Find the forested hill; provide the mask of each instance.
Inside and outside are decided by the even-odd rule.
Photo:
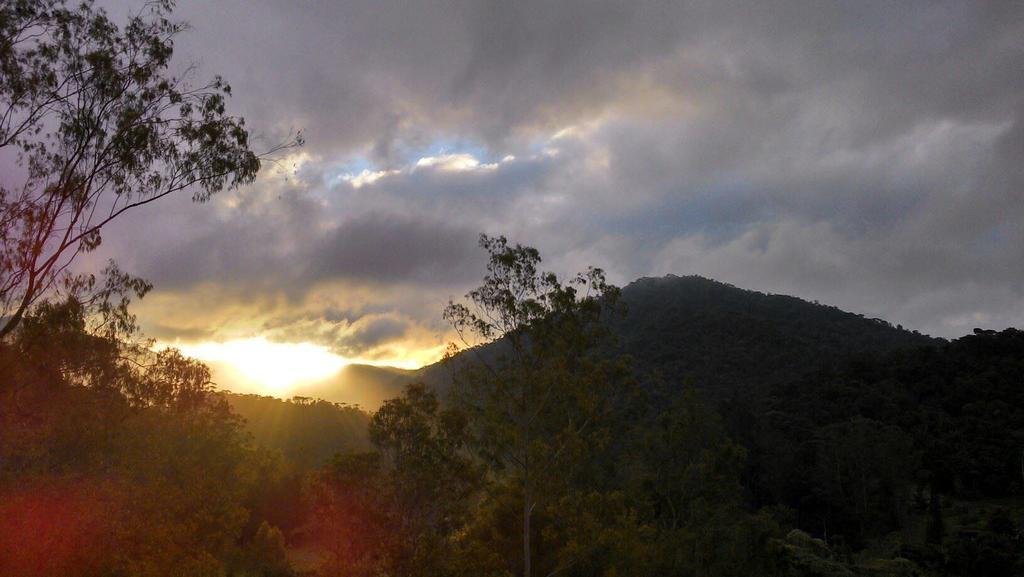
[[[912,560],[928,575],[1018,576],[1024,574],[1024,392],[1024,332],[1012,328],[999,332],[975,329],[974,333],[938,346],[904,350],[820,371],[770,391],[760,403],[738,399],[722,409],[730,436],[746,448],[748,456],[744,484],[756,506],[782,507],[796,526],[851,552],[869,549]]]
[[[624,312],[610,320],[619,351],[633,357],[635,369],[643,379],[655,378],[671,388],[685,380],[691,382],[712,399],[721,399],[738,392],[763,392],[776,385],[790,382],[820,368],[837,365],[861,356],[877,354],[943,342],[936,339],[892,325],[882,319],[873,319],[791,296],[773,295],[743,289],[702,277],[669,275],[664,277],[638,279],[623,288],[621,294]],[[451,370],[439,363],[423,368],[416,377],[443,389]]]
[[[295,397],[289,401],[267,396],[223,393],[234,412],[245,420],[246,428],[257,444],[278,451],[294,464],[304,467],[319,467],[339,452],[366,450],[369,446],[368,431],[369,415],[356,407],[305,397]]]
[[[307,385],[296,390],[293,394],[305,397],[324,399],[328,401],[358,406],[370,411],[375,410],[386,400],[399,396],[406,385],[415,379],[415,371],[401,369],[393,367],[358,364],[349,364],[341,369],[337,374],[321,382]]]
[[[622,351],[634,357],[637,369],[643,374],[655,373],[667,381],[688,379],[715,398],[741,390],[764,390],[769,386],[789,381],[819,367],[836,364],[861,355],[882,353],[941,341],[894,326],[881,319],[873,319],[793,297],[755,292],[701,277],[669,275],[657,278],[642,278],[622,288],[622,298],[627,312],[612,322]]]

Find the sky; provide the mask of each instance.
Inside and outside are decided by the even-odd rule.
[[[477,237],[486,232],[539,248],[549,269],[564,274],[599,265],[620,285],[642,276],[696,274],[754,290],[800,296],[941,337],[1024,324],[1024,5],[1013,1],[758,2],[602,1],[181,0],[175,14],[192,25],[176,44],[176,67],[197,63],[199,79],[221,73],[234,88],[229,110],[245,117],[259,147],[268,147],[301,128],[307,145],[265,166],[256,184],[195,205],[185,195],[143,209],[109,227],[96,258],[115,258],[123,268],[151,280],[156,288],[136,309],[147,335],[215,357],[216,345],[233,342],[311,346],[346,359],[413,367],[438,359],[450,334],[440,316],[445,304],[479,283],[485,268]],[[126,13],[131,2],[106,2],[113,16]]]

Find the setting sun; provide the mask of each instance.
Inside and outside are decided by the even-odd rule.
[[[298,384],[328,378],[348,364],[350,360],[335,354],[323,347],[309,343],[276,343],[260,337],[219,343],[211,342],[177,346],[183,353],[209,363],[220,364],[237,373],[239,377],[264,394],[280,395],[286,393]]]

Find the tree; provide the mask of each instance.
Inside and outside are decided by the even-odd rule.
[[[200,85],[191,85],[192,68],[179,77],[168,74],[174,39],[186,25],[169,19],[174,0],[150,1],[121,28],[89,0],[73,7],[64,0],[0,0],[0,161],[18,165],[16,171],[6,171],[0,189],[0,339],[6,338],[40,297],[53,290],[81,289],[67,271],[77,256],[100,246],[102,227],[124,213],[180,191],[192,191],[193,201],[204,202],[217,192],[253,182],[263,160],[282,149],[301,144],[301,135],[259,156],[252,151],[244,119],[227,114],[224,104],[232,89],[220,76]]]
[[[914,480],[914,472],[919,469],[919,461],[912,438],[898,427],[862,417],[855,417],[848,421],[832,424],[818,429],[811,443],[815,448],[815,470],[813,475],[816,496],[824,501],[821,514],[832,535],[838,536],[859,547],[868,535],[884,534],[904,527]]]
[[[411,384],[399,398],[388,400],[371,419],[369,433],[376,451],[342,454],[312,477],[305,494],[311,506],[312,537],[330,555],[326,570],[349,575],[391,575],[407,577],[450,575],[459,561],[454,540],[466,522],[473,496],[481,481],[480,468],[464,450],[465,420],[454,411],[442,408],[434,393],[421,384]]]
[[[435,394],[422,383],[408,385],[402,396],[388,401],[375,413],[369,427],[371,440],[384,459],[388,482],[378,489],[387,494],[392,515],[391,524],[392,543],[386,574],[410,577],[450,574],[453,555],[453,538],[463,527],[468,516],[472,497],[480,487],[481,479],[480,468],[465,451],[465,431],[467,424],[464,416],[453,410],[442,408]]]
[[[676,398],[665,404],[654,404],[636,426],[637,433],[625,455],[629,493],[639,510],[638,519],[651,534],[646,541],[655,552],[649,555],[651,566],[640,573],[655,575],[765,575],[763,544],[770,534],[770,525],[764,518],[750,514],[745,506],[740,481],[746,452],[728,437],[718,415],[702,403],[697,391],[687,382]]]
[[[384,560],[391,537],[389,530],[389,509],[386,495],[387,477],[382,466],[380,454],[372,452],[337,455],[332,463],[315,474],[305,491],[310,507],[310,528],[314,542],[329,554],[322,570],[325,574],[344,576],[368,576],[378,574],[377,569]]]
[[[542,273],[537,269],[541,259],[536,248],[509,245],[504,237],[481,236],[480,244],[490,255],[483,284],[467,294],[468,303],[450,303],[443,314],[476,357],[458,375],[453,403],[467,414],[470,437],[479,455],[498,473],[521,490],[523,576],[532,575],[531,518],[541,497],[549,497],[572,481],[573,463],[580,461],[590,443],[598,442],[599,422],[613,403],[612,394],[621,375],[621,366],[593,355],[607,333],[599,319],[615,306],[619,290],[607,283],[602,270],[591,268],[563,286],[553,273]],[[495,342],[486,352],[470,345]]]
[[[0,561],[1,575],[125,575],[218,574],[230,563],[249,514],[244,506],[255,485],[254,457],[240,419],[231,413],[224,399],[213,391],[208,368],[172,350],[157,351],[129,342],[130,335],[104,333],[102,308],[112,306],[69,299],[59,302],[45,300],[31,310],[0,352],[0,367],[6,386],[0,389]]]

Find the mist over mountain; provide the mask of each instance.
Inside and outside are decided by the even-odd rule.
[[[350,364],[342,368],[334,375],[327,379],[299,387],[293,392],[294,396],[322,399],[330,402],[351,404],[369,410],[374,410],[386,400],[400,395],[405,385],[415,380],[418,371],[401,369],[395,367],[358,364]]]

